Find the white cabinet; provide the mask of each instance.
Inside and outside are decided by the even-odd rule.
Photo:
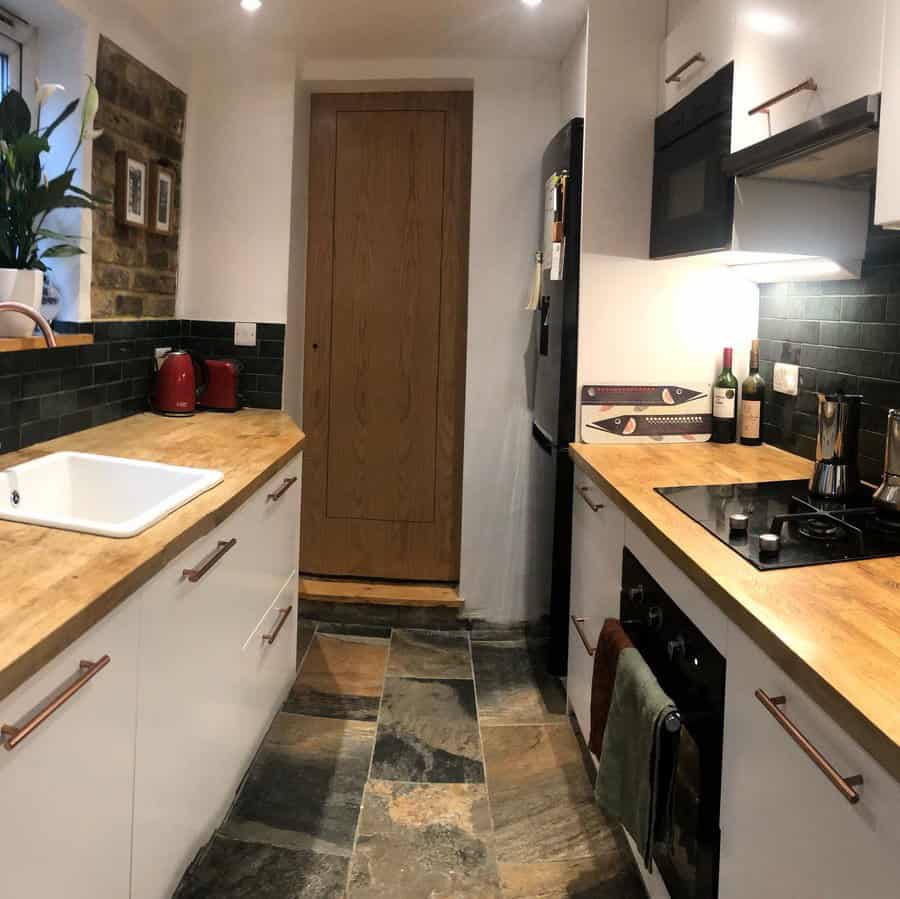
[[[886,9],[883,58],[884,62],[877,179],[876,187],[875,224],[895,228],[900,227],[900,3],[889,2]]]
[[[625,524],[624,514],[589,477],[576,469],[573,502],[573,533],[567,686],[568,700],[586,740],[590,735],[590,698],[593,668],[593,659],[588,650],[596,647],[604,619],[618,617]]]
[[[894,899],[900,882],[900,785],[830,719],[828,715],[735,626],[730,631],[727,664],[726,721],[723,785],[720,895],[725,899],[757,899],[762,896],[804,899]],[[770,697],[786,697],[780,709],[844,777],[860,774],[864,779],[858,804],[850,805],[754,695],[759,688]]]
[[[138,642],[139,596],[135,596],[112,613],[0,704],[0,724],[23,727],[64,691],[72,689],[71,697],[10,751],[0,749],[0,874],[3,896],[80,899],[128,897],[131,859],[133,764],[135,730],[136,662]],[[107,655],[110,661],[98,670],[81,666],[81,662],[100,663]]]
[[[735,6],[736,0],[698,0],[677,27],[671,31],[663,44],[660,65],[661,77],[660,112],[666,111],[734,58]]]
[[[857,0],[851,4],[843,0],[768,0],[764,5],[755,0],[738,0],[734,49],[736,59],[732,148],[738,150],[868,94],[878,93],[882,82],[882,47],[886,0]],[[772,106],[769,113],[748,114],[750,110],[799,85],[812,78],[819,88],[815,91],[802,91]]]

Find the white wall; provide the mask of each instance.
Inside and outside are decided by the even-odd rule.
[[[561,122],[565,123],[576,117],[584,117],[586,112],[587,90],[587,53],[588,29],[586,19],[561,65],[560,79],[561,109]]]
[[[338,60],[307,63],[303,78],[315,88],[380,89],[422,88],[425,79],[438,89],[452,87],[474,89],[474,122],[465,441],[463,496],[461,593],[468,611],[500,622],[531,619],[545,610],[530,575],[529,532],[532,526],[531,412],[528,405],[526,361],[533,316],[524,311],[532,272],[531,259],[540,242],[541,160],[544,149],[560,125],[560,66],[529,61],[497,62],[454,60],[411,60],[357,61]],[[300,360],[297,355],[287,359],[288,377],[299,378]],[[303,301],[292,293],[292,302]]]
[[[296,62],[293,56],[268,50],[245,47],[194,54],[191,61],[184,167],[184,189],[177,313],[184,318],[285,323],[286,319],[290,249],[293,168]]]

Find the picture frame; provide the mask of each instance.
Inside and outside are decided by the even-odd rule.
[[[176,171],[171,167],[161,164],[152,164],[150,172],[149,197],[149,226],[151,231],[157,234],[168,235],[176,232],[175,211]]]
[[[125,151],[119,151],[116,156],[115,217],[120,225],[137,228],[147,228],[148,200],[148,167],[147,163],[130,155]]]

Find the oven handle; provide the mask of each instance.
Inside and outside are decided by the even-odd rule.
[[[818,92],[818,86],[814,78],[810,77],[801,83],[771,98],[748,111],[748,116],[752,116],[764,112],[768,112],[770,108],[787,99],[804,91]]]
[[[862,775],[843,777],[785,714],[780,707],[786,704],[787,700],[785,696],[770,697],[763,689],[757,689],[754,694],[758,700],[821,771],[832,784],[850,804],[856,804],[860,798],[859,793],[853,788],[864,785]]]
[[[666,84],[681,82],[681,75],[689,68],[696,63],[704,63],[707,61],[705,55],[701,52],[697,52],[668,76],[665,80]]]

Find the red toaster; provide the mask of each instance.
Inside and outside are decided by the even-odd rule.
[[[198,408],[208,411],[233,412],[239,410],[243,405],[242,398],[239,391],[239,377],[243,367],[239,360],[229,359],[205,359],[203,363],[206,369],[206,386],[205,390],[198,399]]]

